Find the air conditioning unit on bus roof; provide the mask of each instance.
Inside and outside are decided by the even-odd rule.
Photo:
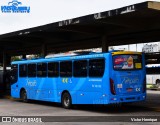
[[[45,58],[52,58],[57,57],[70,56],[83,55],[85,55],[98,53],[100,52],[86,51],[76,51],[74,52],[68,52],[64,53],[52,54],[47,55]]]
[[[58,54],[50,54],[45,57],[46,58],[61,57],[66,56],[71,56],[76,55],[78,54],[72,53],[68,54],[70,53],[66,54],[67,53],[60,53]]]

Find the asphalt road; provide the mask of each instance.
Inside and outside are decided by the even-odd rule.
[[[128,125],[132,124],[136,125],[137,124],[144,124],[143,120],[144,121],[148,119],[151,120],[156,120],[156,118],[159,122],[145,122],[145,124],[155,124],[160,124],[160,95],[160,91],[154,91],[148,90],[147,93],[147,98],[146,102],[139,103],[135,103],[123,105],[121,107],[113,106],[94,106],[90,105],[76,106],[75,105],[73,109],[65,109],[61,107],[61,105],[54,103],[45,102],[37,101],[32,101],[28,103],[24,103],[19,100],[9,99],[0,99],[0,116],[7,117],[11,116],[12,120],[12,121],[16,122],[11,124],[20,124],[16,121],[19,117],[20,122],[25,122],[29,120],[31,122],[35,121],[40,122],[49,121],[45,123],[29,123],[30,124],[51,124],[70,125],[68,124],[78,125],[82,124],[87,125],[94,125],[98,124],[100,125],[113,124],[117,124],[121,125],[126,124]],[[4,123],[0,123],[1,124],[9,124],[8,122]],[[138,122],[134,122],[137,120],[142,120]],[[0,118],[0,122],[3,119],[1,118]],[[146,119],[141,119],[144,118]],[[50,122],[53,121],[55,122]],[[110,121],[112,122],[107,122]]]

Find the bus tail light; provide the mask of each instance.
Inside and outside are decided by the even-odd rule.
[[[114,82],[113,79],[110,78],[110,89],[112,94],[115,95],[116,95]]]
[[[144,78],[143,85],[143,93],[147,92],[146,91],[146,78]]]

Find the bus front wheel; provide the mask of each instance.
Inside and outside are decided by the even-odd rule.
[[[28,102],[27,95],[26,91],[24,90],[22,90],[21,93],[21,98],[23,102]]]
[[[72,100],[70,94],[67,92],[65,92],[62,96],[62,106],[67,109],[71,108],[72,104]]]

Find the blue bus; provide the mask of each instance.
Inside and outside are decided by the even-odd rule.
[[[16,61],[12,62],[11,82],[11,96],[14,98],[21,98],[25,103],[29,100],[38,100],[54,102],[61,103],[64,108],[70,108],[74,104],[115,104],[120,103],[131,102],[144,101],[146,97],[146,78],[145,63],[144,54],[138,52],[112,51],[114,52],[102,53],[94,53],[83,55],[77,55],[56,57],[50,58],[30,60]]]

